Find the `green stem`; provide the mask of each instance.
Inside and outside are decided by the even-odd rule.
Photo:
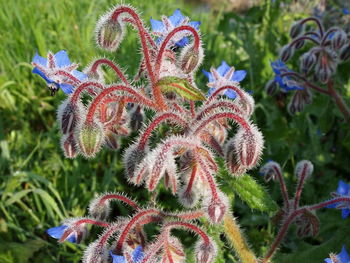
[[[224,225],[225,233],[232,246],[236,252],[237,255],[240,259],[242,263],[257,263],[258,261],[256,257],[252,251],[250,249],[248,244],[243,236],[242,236],[239,225],[237,224],[235,219],[231,214],[227,213],[224,217]]]
[[[330,79],[327,84],[328,90],[330,94],[334,99],[339,109],[342,113],[343,114],[346,121],[350,124],[350,111],[346,104],[345,103],[342,97],[338,94],[334,88],[333,83]]]

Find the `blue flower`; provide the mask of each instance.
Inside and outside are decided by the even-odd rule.
[[[72,80],[60,75],[55,75],[59,71],[66,71],[67,73],[72,75],[80,81],[81,81],[87,78],[87,75],[77,70],[78,65],[71,63],[67,54],[66,50],[61,50],[54,55],[49,52],[47,58],[43,58],[36,53],[33,59],[32,64],[34,68],[32,72],[39,75],[46,81],[49,88],[53,94],[60,88],[62,89],[64,93],[68,94],[73,92],[74,88]]]
[[[346,184],[344,181],[340,180],[338,183],[338,185],[337,192],[332,194],[337,197],[342,196],[349,196],[350,194],[350,185]],[[344,219],[348,217],[350,213],[350,208],[349,204],[335,203],[334,204],[328,205],[327,208],[337,208],[342,210],[342,218]]]
[[[54,227],[47,230],[47,234],[56,239],[60,239],[65,231],[67,227],[66,225],[62,225],[60,226]],[[77,243],[77,239],[76,234],[72,233],[74,234],[69,235],[69,236],[66,240],[73,243]]]
[[[342,8],[342,11],[344,15],[350,15],[350,10],[347,8]]]
[[[340,253],[336,255],[331,255],[331,257],[324,260],[327,263],[335,263],[333,262],[342,263],[349,263],[350,261],[350,257],[345,248],[345,246],[344,244]],[[332,257],[337,260],[337,261],[332,260]]]
[[[285,63],[284,63],[279,59],[271,63],[271,66],[275,74],[275,78],[274,81],[279,84],[280,88],[285,92],[291,91],[294,90],[304,90],[304,88],[303,87],[299,85],[299,83],[295,81],[292,77],[288,76],[282,77],[282,74],[290,72],[294,72],[292,70],[288,69],[288,68]]]
[[[139,246],[135,248],[132,254],[133,260],[133,262],[138,262],[142,260],[144,256],[144,254],[141,245],[139,245]],[[126,263],[124,256],[117,255],[113,254],[112,250],[109,251],[109,252],[111,256],[113,261],[111,262],[116,263]]]
[[[235,71],[234,67],[230,67],[224,60],[221,64],[217,69],[211,68],[209,73],[205,70],[202,70],[203,74],[207,77],[209,82],[208,82],[207,86],[211,88],[209,89],[208,93],[208,97],[209,96],[217,89],[217,87],[221,86],[225,84],[225,82],[231,81],[238,82],[243,81],[246,76],[247,72],[245,70],[241,70]],[[236,97],[236,93],[232,90],[231,89],[227,89],[224,94],[225,95],[229,98],[233,99]]]
[[[168,33],[169,33],[176,27],[187,25],[191,26],[195,29],[198,30],[201,23],[197,21],[193,21],[189,22],[189,18],[188,18],[184,16],[183,15],[179,9],[176,9],[173,14],[169,17],[164,16],[162,17],[162,21],[155,20],[151,18],[150,20],[152,29],[154,35],[158,36],[158,39],[156,40],[157,44],[161,43],[161,42],[165,37]],[[176,36],[174,39],[176,40],[172,42],[172,45],[175,45],[179,47],[183,47],[189,43],[188,37],[183,37],[183,35],[180,39],[176,39]]]

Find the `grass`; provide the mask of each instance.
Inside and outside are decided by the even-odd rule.
[[[106,0],[77,1],[63,0],[17,0],[13,1],[0,1],[0,189],[0,262],[79,262],[85,245],[65,244],[59,247],[44,233],[47,228],[57,225],[65,217],[84,216],[89,200],[99,193],[105,191],[119,191],[135,193],[135,199],[146,200],[149,196],[142,190],[128,185],[123,175],[121,153],[129,142],[124,140],[122,149],[115,152],[103,151],[94,160],[86,160],[80,157],[75,160],[68,160],[64,158],[59,146],[60,137],[56,121],[56,109],[63,98],[62,94],[51,98],[43,81],[31,73],[30,61],[36,51],[43,56],[49,50],[56,52],[62,49],[68,50],[71,59],[85,65],[95,56],[108,56],[133,73],[138,66],[139,48],[135,33],[130,33],[116,54],[107,54],[97,49],[94,44],[94,29],[97,18],[114,5],[116,1]],[[313,104],[305,112],[293,117],[286,112],[287,97],[278,99],[269,97],[263,92],[264,84],[273,76],[268,62],[275,59],[279,47],[288,41],[288,25],[296,18],[305,17],[306,13],[288,13],[269,1],[248,11],[244,17],[236,14],[209,10],[206,6],[170,0],[137,1],[127,0],[141,12],[145,22],[150,16],[158,20],[162,14],[170,14],[178,7],[195,21],[202,21],[201,29],[206,50],[205,69],[218,65],[223,59],[238,69],[246,69],[250,74],[243,84],[247,90],[252,90],[257,102],[257,109],[255,117],[265,136],[266,144],[264,160],[273,159],[282,163],[291,189],[295,180],[289,173],[299,159],[310,159],[316,166],[314,179],[308,183],[302,202],[307,203],[327,198],[336,187],[339,178],[346,180],[350,170],[348,163],[350,144],[348,128],[339,121],[340,113],[329,99],[321,96],[315,96]],[[331,251],[340,251],[339,241],[346,243],[350,250],[350,242],[342,239],[344,231],[348,231],[337,212],[330,210],[319,212],[323,224],[319,235],[313,239],[297,240],[292,232],[275,262],[292,262],[298,258],[309,258],[308,250],[314,251],[314,262],[320,262]],[[274,235],[275,228],[268,222],[267,217],[253,211],[236,197],[234,212],[240,219],[254,250],[261,256]],[[341,83],[349,83],[347,62],[340,68],[339,89],[344,94]],[[234,262],[233,252],[227,251],[220,262]],[[274,184],[268,184],[272,196],[278,197],[278,190]],[[198,73],[198,82],[205,90],[205,78]],[[128,213],[121,207],[117,207],[120,213]],[[290,254],[287,258],[284,253]]]

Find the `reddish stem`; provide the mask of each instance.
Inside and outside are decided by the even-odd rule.
[[[190,110],[192,117],[194,117],[196,113],[195,112],[195,105],[194,101],[190,101]]]
[[[316,23],[319,29],[321,37],[323,36],[323,27],[319,20],[318,19],[313,17],[308,17],[310,18],[307,18],[301,21],[300,23],[303,24],[309,21],[312,21]]]
[[[190,179],[186,189],[185,192],[189,193],[193,190],[192,189],[194,183],[197,170],[197,165],[195,164],[192,168]]]
[[[59,75],[64,76],[70,79],[73,83],[69,83],[69,84],[76,85],[82,82],[77,78],[75,77],[71,74],[63,70],[59,70],[55,72],[54,75]]]
[[[107,59],[103,58],[104,59],[99,59],[95,61],[91,67],[91,72],[96,73],[97,70],[99,66],[104,64],[107,65],[112,68],[120,79],[124,82],[126,86],[130,86],[130,84],[123,73],[119,68],[117,65],[116,65],[111,61]]]
[[[277,176],[280,184],[281,191],[284,201],[285,206],[288,212],[289,210],[289,202],[288,191],[283,177],[280,171],[277,167],[273,166],[273,169]]]
[[[300,37],[299,37],[292,41],[289,45],[291,48],[294,44],[295,46],[299,41],[308,40],[316,44],[316,45],[320,45],[320,42],[313,38],[308,36],[302,36]]]
[[[135,202],[128,198],[122,195],[116,194],[107,194],[102,197],[99,202],[99,205],[103,205],[105,201],[112,199],[116,199],[121,201],[129,205],[134,208],[134,209],[139,210],[140,208]]]
[[[228,112],[224,112],[220,113],[217,113],[210,116],[206,119],[203,120],[193,133],[194,135],[198,135],[199,132],[203,129],[210,123],[213,121],[223,118],[226,118],[234,120],[236,122],[242,126],[245,130],[250,131],[250,127],[246,120],[240,116],[234,113]]]
[[[158,125],[165,121],[169,120],[174,121],[179,124],[183,127],[186,127],[187,125],[186,121],[183,119],[178,115],[174,113],[164,113],[153,120],[147,128],[143,133],[140,139],[140,141],[138,147],[139,150],[144,150],[144,149],[151,134]]]
[[[202,238],[205,243],[209,244],[210,242],[210,240],[207,234],[201,229],[197,226],[193,224],[185,222],[178,221],[174,221],[172,222],[166,223],[164,226],[164,228],[173,228],[178,226],[183,227],[185,227],[191,230],[196,233]]]
[[[239,114],[243,114],[242,112],[237,105],[232,102],[226,101],[221,101],[213,103],[206,107],[200,112],[197,115],[194,119],[197,121],[199,120],[208,113],[213,110],[217,108],[224,107],[228,108]],[[193,125],[193,122],[192,123]]]
[[[333,98],[335,101],[339,109],[342,113],[344,117],[347,122],[350,122],[350,111],[346,104],[345,103],[342,97],[338,94],[334,88],[332,80],[328,81],[327,85],[329,93]]]
[[[94,87],[101,89],[103,89],[103,85],[99,83],[95,82],[84,82],[75,89],[73,94],[71,98],[72,105],[73,103],[74,105],[77,101],[82,91],[83,91],[91,87],[91,86]]]
[[[208,99],[206,103],[207,104],[208,104],[222,91],[227,89],[231,89],[231,90],[235,91],[242,101],[246,102],[246,99],[244,94],[241,90],[241,89],[235,86],[224,86],[215,90]]]
[[[294,206],[293,204],[294,209],[296,209],[298,208],[301,195],[303,186],[306,178],[307,173],[306,175],[308,165],[306,164],[305,163],[301,174],[299,178],[295,194],[294,201]]]

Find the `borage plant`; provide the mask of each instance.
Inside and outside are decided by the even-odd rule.
[[[59,108],[57,117],[62,135],[61,146],[66,157],[73,158],[80,154],[88,158],[94,157],[103,147],[118,149],[120,136],[127,136],[131,130],[139,130],[139,138],[125,150],[124,159],[125,173],[129,182],[136,185],[143,185],[156,196],[162,178],[166,187],[176,196],[185,209],[176,213],[165,211],[157,203],[143,208],[135,201],[120,193],[104,193],[90,202],[88,217],[67,219],[60,226],[49,229],[47,233],[61,242],[68,241],[75,243],[81,242],[87,235],[87,225],[95,225],[104,229],[101,234],[85,251],[84,262],[90,263],[109,262],[186,262],[188,258],[179,239],[172,234],[172,230],[178,228],[191,231],[199,236],[194,254],[197,262],[214,262],[218,247],[200,222],[208,220],[214,225],[223,225],[224,231],[242,262],[258,262],[257,258],[250,250],[230,210],[230,201],[217,185],[216,178],[220,167],[218,160],[224,159],[226,168],[231,172],[231,176],[238,177],[256,166],[261,156],[263,145],[263,136],[250,119],[254,109],[254,99],[238,85],[245,76],[245,71],[237,71],[223,62],[220,67],[204,73],[209,79],[210,92],[207,97],[195,86],[194,75],[203,59],[203,50],[199,30],[199,22],[191,22],[177,9],[170,18],[163,16],[161,21],[151,20],[156,41],[148,30],[135,10],[128,6],[122,5],[114,8],[98,21],[96,29],[96,42],[103,50],[116,51],[125,34],[127,24],[137,30],[141,45],[142,57],[138,73],[131,80],[116,63],[106,58],[95,59],[83,72],[76,71],[78,64],[71,63],[65,51],[61,51],[54,55],[50,52],[46,59],[36,54],[33,60],[34,72],[44,78],[53,94],[61,88],[68,96]],[[314,206],[299,208],[299,198],[303,183],[311,168],[297,168],[301,182],[293,203],[284,192],[285,206],[282,211],[284,221],[281,230],[263,262],[269,261],[293,220],[303,222],[302,233],[314,230],[312,210],[326,206],[322,203]],[[112,215],[111,203],[115,199],[130,205],[135,211],[131,217],[116,217]],[[153,132],[164,122],[173,127],[172,133],[157,144],[151,138]],[[121,81],[109,84],[105,83],[102,66],[109,66]],[[148,239],[143,227],[153,223],[160,225],[159,233],[155,239]],[[325,204],[348,204],[349,197],[341,196]],[[236,124],[234,137],[228,138],[231,120]]]
[[[312,103],[312,90],[329,96],[333,98],[337,106],[342,113],[346,121],[350,121],[350,111],[343,99],[336,89],[334,78],[338,65],[349,59],[350,55],[350,37],[344,30],[339,27],[333,27],[326,30],[319,19],[315,17],[311,17],[295,22],[290,31],[291,42],[284,46],[281,50],[279,59],[270,64],[276,76],[266,85],[266,90],[270,95],[274,94],[277,89],[278,84],[283,92],[295,91],[289,104],[288,109],[291,114],[302,111],[306,105]],[[300,72],[294,71],[288,68],[285,62],[291,60],[296,50],[302,50],[300,58]],[[309,22],[313,23],[316,27],[307,27]],[[307,49],[303,49],[308,41],[312,46],[307,45]]]

